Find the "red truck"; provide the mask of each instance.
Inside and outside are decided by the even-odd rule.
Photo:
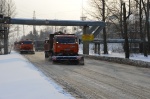
[[[76,36],[73,34],[65,34],[61,32],[57,32],[53,34],[51,34],[49,35],[49,39],[47,40],[45,40],[44,48],[45,50],[45,58],[50,58],[53,62],[62,61],[66,61],[73,62],[77,64],[84,65],[84,57],[79,55],[78,53],[79,49],[79,44],[77,36]]]
[[[31,40],[23,40],[21,41],[20,42],[20,51],[21,55],[23,53],[30,53],[35,54],[33,41]]]

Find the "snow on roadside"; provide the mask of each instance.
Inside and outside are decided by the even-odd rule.
[[[94,51],[94,44],[90,44],[89,47],[89,55],[99,56],[113,57],[124,58],[125,58],[125,53],[123,53],[123,48],[122,50],[121,44],[108,44],[108,51],[109,49],[108,54],[103,54],[103,50],[102,52],[103,47],[101,44],[101,51],[100,56],[99,54],[95,54]],[[130,59],[135,60],[139,60],[147,62],[150,62],[150,55],[147,56],[149,57],[143,57],[145,56],[139,53],[130,53]],[[79,46],[79,54],[83,54],[83,46],[81,43]]]
[[[5,55],[0,55],[0,99],[75,99],[70,94],[66,92],[51,79],[48,78],[38,71],[39,70],[27,60],[16,52],[12,51],[11,54]]]

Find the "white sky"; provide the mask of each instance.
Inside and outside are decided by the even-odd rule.
[[[17,16],[16,14],[15,18],[33,18],[33,14],[35,10],[36,19],[47,19],[54,20],[52,19],[63,20],[80,20],[80,18],[82,15],[82,10],[84,14],[83,8],[87,7],[88,3],[88,0],[13,0],[16,6],[16,10]],[[14,39],[11,41],[15,41],[20,39],[20,38],[23,34],[23,27],[21,24],[19,27],[19,34],[17,37],[17,31],[14,32],[14,37],[10,39]],[[25,25],[24,28],[25,35],[29,33],[29,32],[33,30],[33,28],[34,27]],[[40,26],[37,26],[36,30],[38,31],[42,29],[44,27]]]
[[[82,7],[85,7],[87,5],[87,1],[89,0],[12,0],[15,2],[17,14],[16,17],[23,18],[33,18],[33,13],[35,10],[36,16],[36,18],[53,19],[64,19],[69,20],[67,19],[74,20],[80,20],[80,18],[82,14]]]

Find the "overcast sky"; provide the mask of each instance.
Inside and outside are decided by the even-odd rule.
[[[52,19],[63,20],[80,20],[81,14],[82,16],[82,11],[85,12],[81,9],[83,8],[86,8],[88,5],[88,0],[13,0],[15,4],[16,8],[16,13],[18,14],[14,17],[17,18],[33,18],[33,14],[35,10],[35,15],[37,19],[47,19],[54,20]],[[14,41],[16,40],[20,40],[19,39],[23,34],[23,27],[21,24],[19,27],[19,35],[17,35],[17,31],[14,31],[14,35],[13,38],[9,39]],[[24,31],[25,35],[29,33],[29,32],[33,30],[33,28],[34,27],[25,25],[24,27]],[[37,26],[36,29],[38,31],[39,31],[44,27],[40,26]]]
[[[33,12],[35,11],[36,18],[49,19],[61,19],[80,20],[80,18],[82,14],[82,4],[84,8],[87,4],[87,1],[89,0],[12,0],[15,2],[17,15],[15,16],[18,18],[33,18]]]

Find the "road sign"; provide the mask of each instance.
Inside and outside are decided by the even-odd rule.
[[[85,41],[93,41],[94,39],[94,35],[92,34],[83,34],[82,36],[82,40]]]

